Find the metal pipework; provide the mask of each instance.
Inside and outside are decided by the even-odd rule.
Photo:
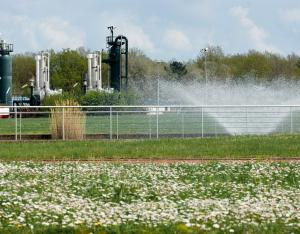
[[[128,39],[124,36],[120,35],[115,38],[114,38],[113,34],[113,30],[114,28],[112,26],[107,28],[111,31],[111,36],[107,36],[108,55],[107,59],[102,60],[103,63],[107,63],[108,64],[110,69],[109,72],[110,87],[114,89],[115,90],[120,91],[123,87],[123,81],[125,78],[125,89],[127,89],[128,83]]]
[[[122,51],[121,49],[121,55],[124,54],[125,56],[125,73],[123,73],[122,64],[122,55],[121,58],[121,65],[120,63],[121,69],[121,80],[124,79],[125,79],[126,90],[128,86],[128,41],[127,37],[120,35],[122,36],[118,36],[115,40],[115,42],[120,41],[121,46],[124,43],[121,41],[125,40],[125,51]]]
[[[101,72],[102,74],[101,59],[102,55],[101,52],[98,51],[87,55],[88,63],[88,71],[87,86],[88,90],[102,90],[102,77]]]
[[[35,92],[36,94],[40,95],[40,96],[42,100],[46,94],[47,96],[50,92],[50,54],[47,52],[40,52],[42,53],[36,56],[35,55],[36,63],[36,73]]]

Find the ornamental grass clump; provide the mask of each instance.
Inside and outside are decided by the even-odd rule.
[[[52,139],[75,139],[79,140],[84,139],[85,133],[85,115],[79,107],[66,107],[64,108],[59,107],[55,108],[51,108],[51,129]],[[78,102],[71,100],[59,100],[55,102],[55,106],[78,106]]]

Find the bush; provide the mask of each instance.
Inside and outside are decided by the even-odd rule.
[[[65,92],[62,94],[53,95],[49,96],[46,96],[42,102],[43,107],[44,106],[54,106],[58,103],[65,101],[72,100],[76,101],[79,105],[86,106],[106,106],[133,105],[138,105],[142,104],[141,97],[140,97],[133,92],[122,93],[116,92],[110,93],[98,91],[90,91],[85,95]]]
[[[80,98],[80,104],[84,106],[108,106],[129,105],[135,105],[139,104],[140,100],[138,96],[131,92],[129,92],[126,94],[115,92],[111,93],[95,91],[90,91],[85,95]]]

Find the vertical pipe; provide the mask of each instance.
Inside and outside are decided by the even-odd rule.
[[[120,53],[119,57],[120,55],[120,60],[119,64],[120,68],[120,75],[119,84],[120,90],[123,89],[122,85],[123,73],[122,64],[123,64],[122,60],[123,60],[122,56],[123,58],[122,53],[122,47],[121,49],[122,45],[123,38],[121,35],[120,41],[121,45],[120,49]]]
[[[64,106],[62,109],[62,137],[64,141],[65,139],[65,119]]]
[[[49,53],[43,53],[43,59],[45,59],[46,60],[44,66],[45,64],[45,93],[47,96],[50,89],[50,68],[49,70],[50,64],[50,60]]]
[[[40,82],[39,84],[40,80],[39,82],[40,78],[40,56],[38,55],[35,57],[36,61],[36,77],[35,86],[38,91],[40,88]]]
[[[40,76],[40,82],[41,80],[40,87],[45,90],[46,86],[46,82],[45,78],[46,76],[45,71],[46,73],[45,68],[45,60],[44,53],[41,54],[40,63],[40,70],[41,68],[40,73],[41,73]]]
[[[93,55],[92,62],[92,88],[94,89],[98,89],[99,84],[98,79],[99,81],[98,75],[99,77],[99,68],[98,61],[99,57],[97,52],[96,51]]]
[[[99,62],[98,60],[99,68],[99,84],[98,89],[102,90],[102,54],[103,53],[99,52]]]
[[[92,88],[92,54],[88,54],[87,59],[88,57],[88,90],[91,90]]]
[[[128,40],[125,36],[126,45],[125,46],[126,53],[125,64],[125,69],[126,83],[126,91],[128,88]]]

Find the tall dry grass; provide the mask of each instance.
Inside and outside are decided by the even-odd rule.
[[[84,139],[85,133],[85,122],[86,120],[85,115],[79,108],[75,107],[67,107],[65,108],[51,108],[51,129],[52,139],[75,139],[79,140]],[[78,103],[74,100],[60,100],[55,102],[55,106],[78,106]]]

